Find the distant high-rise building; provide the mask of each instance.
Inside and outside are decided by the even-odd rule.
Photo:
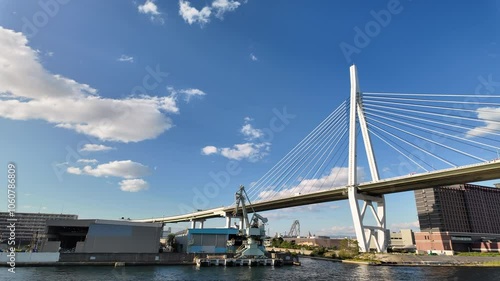
[[[495,233],[500,234],[500,189],[469,184],[461,184],[457,185],[447,186],[418,190],[414,190],[421,232],[459,232],[482,233]]]
[[[35,240],[40,240],[45,235],[46,221],[50,219],[51,220],[78,219],[78,215],[64,214],[31,213],[15,213],[15,230],[15,234],[16,246],[23,245],[27,245],[31,243]],[[8,212],[0,212],[0,239],[5,243],[10,235],[10,230],[8,229],[9,221],[6,220],[10,218]]]
[[[415,192],[417,209],[421,232],[415,233],[416,246],[418,251],[441,253],[447,252],[486,251],[500,252],[500,188],[496,188],[467,184],[446,186],[413,191]]]

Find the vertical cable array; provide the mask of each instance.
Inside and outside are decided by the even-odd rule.
[[[253,185],[249,194],[250,198],[254,201],[270,200],[282,197],[291,196],[295,194],[301,194],[314,191],[324,187],[332,187],[331,184],[334,184],[335,174],[332,175],[333,170],[332,163],[343,163],[339,159],[345,152],[347,148],[346,136],[348,129],[347,113],[348,109],[348,102],[346,100],[326,118],[270,170]]]
[[[381,179],[393,176],[401,176],[410,169],[412,173],[425,172],[492,160],[500,157],[500,96],[490,95],[415,94],[395,93],[362,93],[361,102],[376,159],[381,170]],[[344,188],[347,178],[348,130],[349,101],[347,99],[326,118],[250,188],[249,195],[253,202],[276,200],[333,188]],[[359,166],[365,165],[361,161]],[[362,153],[357,157],[363,157]]]
[[[370,133],[379,141],[378,152],[389,150],[395,151],[400,159],[407,161],[404,165],[409,164],[414,167],[414,172],[422,172],[460,166],[475,163],[488,161],[497,158],[500,147],[500,96],[492,95],[421,94],[391,93],[363,93],[364,112],[368,121]]]

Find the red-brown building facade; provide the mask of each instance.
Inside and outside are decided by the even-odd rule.
[[[414,191],[416,200],[417,209],[421,232],[414,233],[417,250],[424,251],[499,251],[500,233],[500,189],[468,184],[457,185],[423,189]]]

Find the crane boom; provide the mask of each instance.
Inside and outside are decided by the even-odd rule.
[[[241,207],[242,215],[241,219],[242,223],[239,231],[240,235],[246,237],[247,240],[244,248],[237,251],[235,257],[240,258],[265,258],[265,248],[261,245],[265,237],[265,224],[268,220],[255,212],[251,205],[251,203],[243,185],[241,185],[235,195],[235,208],[232,215],[237,217],[239,208]],[[248,218],[248,208],[249,206],[253,215],[250,221]],[[260,219],[262,223],[258,223]],[[248,202],[248,207],[246,203],[246,202]]]
[[[243,185],[240,185],[238,192],[237,191],[235,195],[236,201],[235,208],[233,212],[233,216],[236,216],[241,203],[242,214],[243,226],[244,224],[245,228],[249,228],[250,227],[248,219],[247,210],[245,202],[245,199],[246,193]]]

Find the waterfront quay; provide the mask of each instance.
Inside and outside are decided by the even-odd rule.
[[[6,268],[0,268],[0,280],[30,280],[45,281],[62,280],[81,281],[85,280],[132,281],[157,281],[180,280],[219,280],[226,281],[261,280],[356,280],[364,281],[369,280],[442,281],[451,280],[455,281],[468,280],[495,281],[500,279],[500,268],[484,267],[428,266],[373,266],[335,262],[327,260],[315,260],[305,257],[301,257],[302,266],[270,267],[263,266],[251,267],[228,267],[216,266],[199,269],[194,265],[146,266],[128,266],[122,267],[106,266],[22,267],[17,269],[15,276],[8,272]]]

